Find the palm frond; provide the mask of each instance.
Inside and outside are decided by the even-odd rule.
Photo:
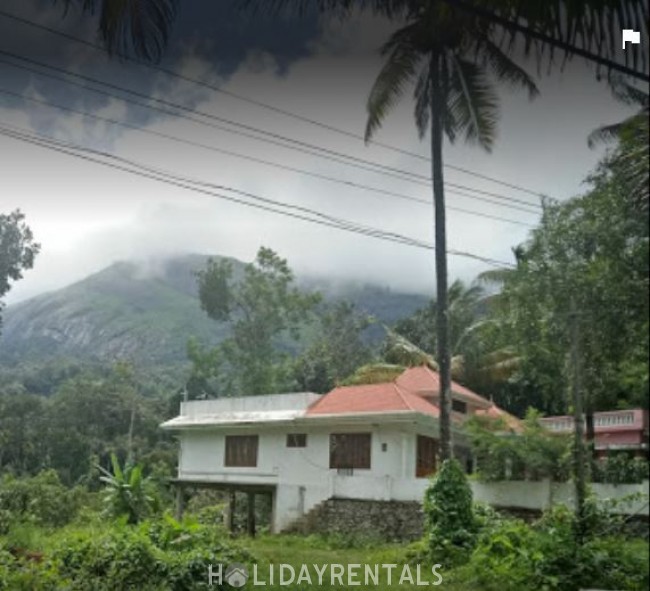
[[[618,140],[624,124],[623,122],[597,128],[589,134],[587,141],[589,147],[592,148],[604,143],[609,143]]]
[[[155,62],[159,61],[167,44],[173,23],[177,14],[178,0],[104,0],[100,16],[99,31],[106,44],[108,51],[120,55],[128,55],[132,52],[139,57],[149,61]]]
[[[635,0],[539,0],[505,0],[485,6],[466,0],[444,0],[449,3],[463,6],[466,11],[474,12],[487,23],[504,25],[507,32],[501,44],[511,49],[517,40],[523,40],[524,53],[535,57],[539,68],[544,63],[551,65],[554,61],[554,46],[557,45],[567,61],[575,55],[575,49],[587,51],[600,57],[632,68],[639,73],[648,73],[648,61],[647,50],[641,44],[629,46],[623,53],[620,44],[622,29],[633,29],[641,32],[641,37],[647,39],[649,18],[648,3]],[[516,29],[524,25],[526,30]]]
[[[483,58],[483,62],[490,67],[496,78],[500,82],[504,82],[515,88],[522,88],[526,90],[530,100],[534,99],[539,95],[539,91],[532,77],[512,60],[495,44],[486,38],[480,44],[481,54]]]
[[[459,132],[464,132],[467,141],[477,143],[486,150],[490,151],[496,136],[496,131],[498,116],[498,98],[493,87],[482,70],[475,64],[453,55],[454,67],[451,79],[451,86],[448,98],[448,107],[456,122]]]
[[[496,269],[490,269],[479,274],[477,280],[484,285],[503,285],[508,278],[512,276],[514,270],[509,268],[500,268]]]
[[[644,108],[648,108],[650,96],[648,92],[636,87],[626,79],[619,75],[612,75],[609,79],[612,93],[617,100],[625,104],[632,106],[638,106]]]
[[[403,94],[407,84],[413,80],[418,64],[424,58],[409,39],[409,30],[413,28],[409,26],[396,32],[382,49],[382,53],[389,53],[388,57],[372,87],[367,104],[368,118],[365,133],[365,142],[369,141],[382,123],[387,114]]]

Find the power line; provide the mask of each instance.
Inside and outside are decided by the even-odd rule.
[[[231,133],[282,146],[287,149],[305,153],[305,148],[312,150],[311,155],[363,170],[422,185],[431,186],[431,177],[392,167],[325,148],[261,129],[225,118],[187,107],[183,105],[155,97],[117,85],[24,57],[16,53],[0,50],[0,54],[69,76],[141,98],[147,101],[154,101],[174,110],[170,111],[148,104],[143,104],[102,90],[82,85],[85,90],[97,93],[127,102],[132,102],[141,107],[163,112],[167,115],[186,119]],[[510,202],[541,209],[541,205],[464,185],[447,182],[448,186]],[[221,122],[267,136],[261,137],[215,125],[212,120]],[[190,116],[180,114],[174,111],[178,110],[210,119],[210,123]],[[36,71],[36,73],[70,84],[67,79]],[[7,65],[34,71],[19,64],[3,61]],[[280,140],[293,145],[278,144],[276,140]]]
[[[118,54],[121,59],[180,80],[197,85],[210,90],[299,121],[313,125],[332,132],[365,142],[365,136],[307,117],[292,112],[234,92],[223,89],[215,85],[136,58],[130,56]],[[108,52],[104,47],[75,36],[5,11],[0,9],[0,16],[19,22],[24,25],[39,29],[73,42],[78,43],[103,53]],[[480,173],[461,167],[445,163],[446,168],[489,181],[513,189],[539,197],[544,197],[542,193]],[[431,160],[425,156],[381,141],[373,140],[371,144],[394,152],[428,162]]]
[[[227,190],[252,197],[261,203],[254,203],[201,187],[201,182],[185,178],[165,171],[153,169],[132,160],[69,143],[64,142],[39,134],[26,133],[15,126],[0,127],[0,134],[13,139],[52,150],[134,175],[154,180],[173,186],[274,213],[358,234],[429,250],[436,250],[433,245],[413,238],[367,226],[363,226],[350,221],[330,216],[321,212],[229,188]],[[510,263],[499,261],[471,253],[450,249],[446,252],[450,255],[474,259],[492,265],[513,267]],[[290,209],[298,209],[301,214],[276,208],[279,206]],[[307,213],[316,217],[302,214]]]
[[[177,137],[173,135],[144,128],[130,124],[65,106],[56,104],[19,93],[0,88],[1,93],[48,107],[84,116],[113,125],[117,125],[138,132],[205,149],[230,156],[240,158],[305,174],[327,180],[370,191],[412,201],[424,205],[431,205],[430,201],[365,185],[361,185],[335,178],[294,168],[255,158],[251,156],[215,147],[195,141]],[[499,221],[532,227],[534,225],[523,222],[489,214],[448,205],[448,209],[467,214]],[[504,205],[500,203],[493,202],[497,205]],[[472,198],[471,194],[465,196]],[[462,193],[455,193],[464,196]]]

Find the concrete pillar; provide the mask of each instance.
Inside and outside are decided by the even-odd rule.
[[[256,533],[255,514],[255,492],[247,492],[247,532],[249,535],[254,537]]]
[[[185,492],[182,485],[179,483],[177,483],[176,488],[175,511],[175,517],[177,521],[181,520],[183,516],[185,504]]]
[[[229,494],[228,515],[228,519],[227,524],[228,530],[232,533],[234,532],[235,520],[236,498],[236,492],[231,490]]]

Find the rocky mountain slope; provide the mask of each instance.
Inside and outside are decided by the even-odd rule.
[[[215,344],[227,337],[229,325],[212,321],[200,310],[194,273],[203,267],[208,257],[203,255],[187,255],[168,259],[154,265],[129,262],[116,263],[68,287],[21,302],[6,309],[0,341],[0,366],[23,362],[36,362],[54,358],[70,358],[96,360],[130,359],[141,364],[160,364],[181,362],[186,359],[186,343],[193,335],[203,342]],[[384,322],[391,323],[425,304],[425,296],[394,292],[385,287],[341,281],[333,283],[326,277],[298,278],[301,288],[321,291],[328,300],[343,298],[355,302],[360,309]],[[244,264],[234,261],[236,273]]]

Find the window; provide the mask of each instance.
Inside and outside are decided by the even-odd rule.
[[[287,435],[286,446],[290,448],[303,448],[307,446],[307,434],[299,434],[291,433]]]
[[[371,433],[346,433],[344,434],[330,434],[330,469],[370,469],[371,463]]]
[[[417,440],[416,467],[416,477],[419,478],[426,477],[432,474],[436,471],[436,458],[438,450],[437,441],[430,437],[418,435]]]
[[[466,414],[467,412],[467,403],[463,401],[455,399],[452,399],[452,410],[459,413]]]
[[[237,435],[235,436],[226,436],[225,441],[225,458],[224,465],[227,467],[257,467],[258,445],[258,435]]]

